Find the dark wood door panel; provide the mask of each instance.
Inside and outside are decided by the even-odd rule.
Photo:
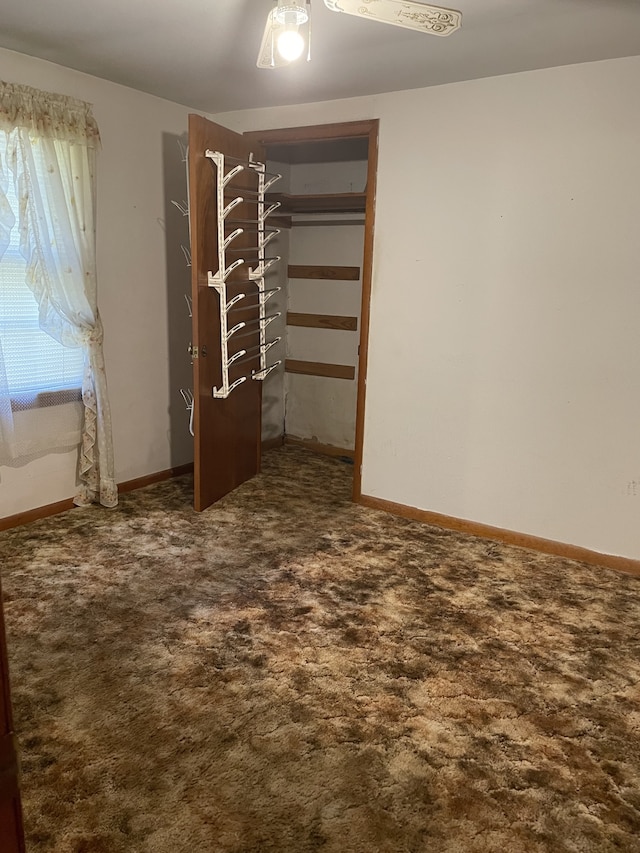
[[[221,382],[220,320],[218,292],[208,286],[208,273],[218,270],[216,167],[205,154],[208,149],[222,152],[227,156],[247,160],[252,153],[257,160],[263,155],[261,149],[240,135],[196,115],[189,116],[189,161],[193,315],[193,345],[198,349],[194,362],[194,504],[197,511],[203,510],[258,472],[260,467],[262,382],[247,379],[225,399],[214,398],[212,392]],[[232,342],[237,349],[256,346],[259,340],[257,299],[249,298],[247,308],[234,312],[233,321],[253,323],[246,334]],[[242,292],[252,295],[256,290],[256,284],[247,281],[247,263],[231,274],[228,281],[228,298]],[[233,211],[233,219],[255,219],[257,211],[255,202],[245,202]],[[234,187],[255,188],[255,175],[241,172],[232,182]],[[243,362],[232,367],[230,382],[251,371],[251,363]],[[253,239],[249,232],[233,242],[234,249],[251,246]]]

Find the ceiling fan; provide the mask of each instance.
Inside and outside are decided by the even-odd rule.
[[[332,11],[345,13],[359,17],[416,30],[438,36],[447,36],[461,27],[462,15],[458,11],[411,0],[324,0],[325,6]],[[301,56],[306,47],[308,60],[310,56],[310,24],[311,0],[276,0],[273,9],[269,12],[257,60],[258,68],[275,68],[287,65]]]

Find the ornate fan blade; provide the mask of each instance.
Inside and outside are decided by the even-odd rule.
[[[289,63],[281,57],[275,46],[277,38],[283,27],[274,17],[276,7],[268,14],[263,36],[256,63],[259,68],[265,68],[269,69],[287,66]]]
[[[462,14],[455,10],[429,5],[411,0],[324,0],[325,5],[333,11],[342,12],[360,17],[367,18],[394,25],[417,30],[440,36],[447,36],[461,27]]]

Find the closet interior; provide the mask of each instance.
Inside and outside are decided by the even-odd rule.
[[[273,334],[283,339],[284,354],[272,380],[263,386],[262,441],[300,443],[312,449],[353,458],[355,443],[367,176],[369,137],[264,144],[267,171],[283,175],[272,192],[267,194],[267,202],[280,203],[278,218],[282,229],[272,244],[281,261],[272,278],[280,289],[273,302],[281,314],[273,323]]]

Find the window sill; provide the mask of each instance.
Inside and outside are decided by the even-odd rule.
[[[81,388],[75,388],[59,389],[47,391],[36,391],[14,392],[11,395],[11,407],[12,411],[24,411],[30,409],[38,409],[82,401]]]

